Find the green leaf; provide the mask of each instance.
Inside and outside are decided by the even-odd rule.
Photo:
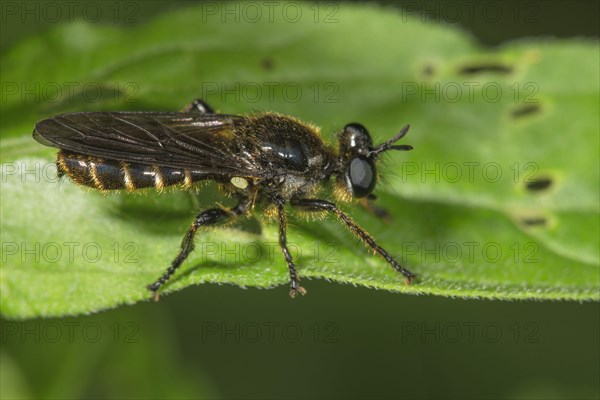
[[[11,318],[81,314],[148,299],[147,284],[155,280],[172,260],[195,211],[189,194],[181,192],[151,193],[141,196],[119,193],[107,196],[66,181],[57,184],[52,166],[55,152],[32,141],[30,134],[35,120],[61,112],[117,109],[174,110],[200,96],[224,113],[276,110],[321,125],[324,138],[334,145],[336,132],[348,121],[362,121],[379,142],[392,136],[407,122],[413,127],[403,142],[415,146],[414,151],[386,153],[377,190],[378,203],[394,217],[389,224],[350,204],[342,207],[419,277],[411,286],[383,260],[373,256],[333,219],[311,222],[290,216],[289,239],[302,277],[319,278],[406,293],[497,299],[599,300],[599,167],[598,163],[599,51],[597,40],[526,40],[492,50],[479,48],[466,34],[452,27],[423,23],[376,7],[345,5],[316,14],[314,6],[295,4],[301,12],[297,22],[281,11],[255,20],[208,13],[201,6],[167,14],[147,24],[127,29],[78,23],[61,26],[22,42],[2,55],[2,223],[1,314]],[[246,287],[269,287],[287,284],[289,274],[277,247],[277,225],[266,223],[260,236],[239,225],[199,233],[196,250],[164,289],[166,293],[199,283],[228,283]],[[210,185],[199,194],[204,207],[219,199]],[[311,282],[304,278],[303,284],[310,293]]]

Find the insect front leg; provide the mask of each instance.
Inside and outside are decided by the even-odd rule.
[[[351,232],[383,258],[399,272],[403,274],[406,278],[406,283],[408,284],[415,278],[414,274],[394,260],[394,259],[388,252],[378,245],[372,237],[362,228],[358,225],[346,214],[342,211],[333,203],[325,200],[313,199],[298,199],[291,201],[292,206],[298,207],[308,211],[324,211],[333,212],[340,221],[344,223]]]
[[[291,298],[295,298],[298,293],[305,295],[306,291],[299,283],[299,279],[291,255],[287,246],[287,221],[284,207],[285,201],[281,200],[277,202],[279,221],[279,243],[284,256],[288,265],[290,278],[290,286],[291,288],[289,294]]]
[[[386,209],[378,206],[374,203],[378,199],[374,194],[370,194],[364,198],[359,199],[359,203],[363,209],[381,219],[385,222],[389,222],[393,219],[390,214]]]
[[[212,107],[209,106],[206,102],[201,99],[195,99],[189,104],[184,107],[183,112],[194,112],[204,114],[215,114],[215,112]]]
[[[223,223],[241,214],[245,213],[246,206],[246,202],[242,201],[236,206],[230,209],[214,208],[206,210],[198,214],[183,239],[180,252],[163,275],[155,282],[146,287],[152,292],[152,297],[156,302],[159,297],[158,291],[169,279],[181,265],[188,256],[194,250],[194,238],[198,229],[204,226],[210,226]]]

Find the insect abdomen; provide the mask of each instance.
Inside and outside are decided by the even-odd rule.
[[[191,186],[193,179],[189,170],[124,162],[113,160],[107,160],[62,150],[58,153],[57,162],[58,176],[68,175],[75,183],[101,190],[114,190],[119,189],[132,190],[153,187],[160,190],[167,186],[178,184],[182,184],[186,187]]]

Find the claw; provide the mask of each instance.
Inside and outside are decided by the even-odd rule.
[[[154,284],[152,284],[147,286],[147,289],[151,291],[152,292],[151,299],[156,302],[159,301],[160,295],[157,288],[154,287]]]
[[[298,286],[296,287],[291,289],[289,293],[289,295],[292,299],[296,297],[299,292],[302,295],[304,295],[308,292],[302,286]]]

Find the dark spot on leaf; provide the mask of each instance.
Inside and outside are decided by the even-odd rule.
[[[529,180],[531,181],[526,182],[526,188],[531,191],[542,191],[548,189],[552,184],[552,180],[551,178],[543,177],[545,178],[540,178]]]
[[[435,72],[434,66],[430,64],[428,64],[424,66],[423,65],[422,74],[424,78],[429,78],[433,76]]]
[[[543,217],[522,217],[521,222],[525,227],[540,226],[545,226],[547,223],[547,219]]]
[[[459,71],[460,74],[471,75],[488,72],[494,73],[505,74],[511,73],[514,70],[510,67],[505,65],[499,64],[481,64],[477,65],[471,65],[462,67]]]
[[[516,118],[520,118],[526,116],[540,112],[541,108],[538,104],[526,104],[517,108],[512,111],[511,116],[516,119]]]
[[[273,69],[275,64],[274,60],[272,58],[268,57],[264,57],[261,61],[260,63],[262,68],[269,71]]]

